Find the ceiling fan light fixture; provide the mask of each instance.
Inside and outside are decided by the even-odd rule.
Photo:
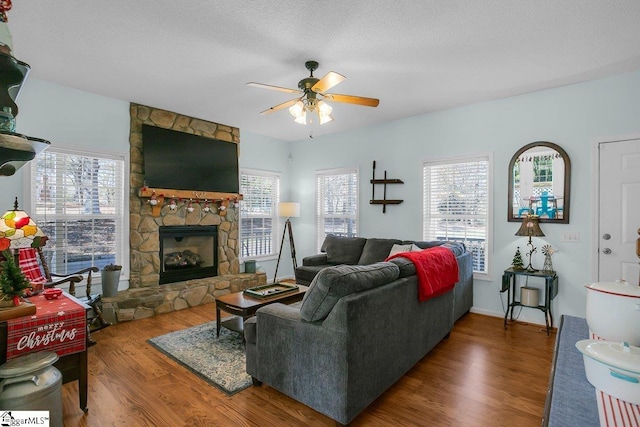
[[[295,122],[300,124],[305,125],[307,124],[306,119],[306,112],[303,112],[302,114],[294,119]]]
[[[332,108],[330,105],[323,101],[319,101],[317,105],[317,112],[319,116],[320,122],[321,125],[325,123],[329,122],[333,120],[333,117],[331,116]]]
[[[307,113],[311,113],[308,118],[308,123],[312,124],[315,117],[314,113],[318,114],[320,125],[333,120],[331,115],[332,107],[317,97],[322,97],[333,102],[347,103],[372,107],[378,107],[379,99],[348,95],[333,94],[326,92],[343,81],[346,77],[331,70],[319,79],[313,76],[313,71],[318,68],[318,63],[314,61],[306,61],[305,66],[310,72],[310,76],[298,81],[298,89],[294,89],[252,82],[247,83],[249,86],[296,94],[302,97],[292,99],[274,106],[261,112],[260,114],[268,114],[289,107],[289,111],[297,123],[307,125]]]
[[[290,114],[295,118],[297,118],[303,115],[305,115],[305,107],[302,101],[300,99],[299,101],[292,105],[289,109]]]

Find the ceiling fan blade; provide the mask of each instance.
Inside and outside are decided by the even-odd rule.
[[[346,79],[346,77],[336,72],[330,71],[311,87],[311,90],[318,93],[323,93]]]
[[[299,101],[299,97],[294,99],[290,100],[272,107],[268,109],[261,112],[260,115],[269,114],[277,111],[291,106],[297,102]]]
[[[336,94],[325,94],[325,99],[335,102],[339,102],[355,104],[364,106],[375,107],[379,106],[379,99],[348,95]]]
[[[274,90],[287,93],[301,93],[301,91],[297,89],[284,88],[284,87],[277,86],[264,84],[254,82],[250,82],[246,84],[248,86],[265,89]]]

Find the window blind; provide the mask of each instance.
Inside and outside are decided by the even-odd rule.
[[[240,186],[243,199],[240,205],[240,215],[241,219],[240,230],[240,254],[241,258],[268,256],[276,255],[276,245],[277,209],[279,198],[280,174],[262,171],[241,170]]]
[[[63,150],[51,147],[37,156],[31,164],[31,181],[30,214],[50,240],[43,249],[52,270],[60,274],[70,273],[90,266],[103,267],[108,264],[115,263],[123,266],[123,274],[128,274],[128,260],[124,263],[128,233],[124,228],[124,187],[124,157]]]
[[[423,166],[423,187],[424,191],[423,206],[423,239],[428,240],[443,240],[464,242],[468,250],[474,254],[474,272],[488,273],[489,205],[489,158],[460,159],[448,161],[425,162]]]
[[[316,198],[317,242],[317,246],[319,250],[327,234],[349,237],[357,236],[358,200],[358,174],[356,168],[349,168],[320,171],[316,173]]]

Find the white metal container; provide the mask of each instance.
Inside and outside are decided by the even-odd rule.
[[[625,281],[620,280],[615,282],[597,282],[586,286],[587,290],[586,319],[590,330],[598,337],[609,341],[626,342],[634,346],[640,346],[640,286],[631,284]]]
[[[539,289],[531,287],[527,287],[523,286],[521,289],[521,297],[520,301],[522,305],[533,307],[539,307]]]
[[[640,405],[640,348],[627,343],[613,342],[601,340],[581,340],[576,343],[576,347],[583,355],[587,379],[594,387],[615,398],[634,404]]]

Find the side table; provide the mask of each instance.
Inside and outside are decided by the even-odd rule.
[[[530,307],[539,309],[545,313],[545,322],[547,334],[548,335],[553,324],[553,320],[551,308],[551,302],[558,292],[558,277],[555,271],[548,271],[536,270],[532,272],[525,270],[516,270],[509,268],[504,271],[502,278],[502,287],[501,292],[507,292],[507,309],[505,313],[504,323],[504,327],[507,328],[507,320],[510,315],[511,320],[514,320],[513,313],[515,307]],[[545,283],[544,292],[544,305],[530,306],[522,304],[516,300],[516,276],[540,278],[544,279]]]

